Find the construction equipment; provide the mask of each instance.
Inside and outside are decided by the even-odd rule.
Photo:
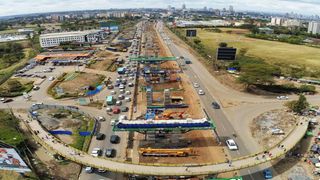
[[[191,148],[172,149],[155,149],[148,147],[150,148],[140,148],[139,150],[139,154],[141,154],[143,156],[148,156],[165,157],[173,156],[176,157],[185,157],[191,155],[196,155],[196,152]]]
[[[179,117],[179,119],[184,119],[184,118],[183,114],[186,112],[182,111],[184,112],[171,112],[167,114],[163,114],[162,120],[163,119],[175,119],[175,117]],[[177,114],[176,116],[172,116],[176,114]]]

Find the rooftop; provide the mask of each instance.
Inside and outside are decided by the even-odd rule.
[[[43,34],[39,36],[42,38],[51,38],[65,36],[63,37],[68,36],[78,36],[92,34],[97,33],[103,31],[101,30],[89,30],[85,31],[79,31],[65,32],[55,33]]]

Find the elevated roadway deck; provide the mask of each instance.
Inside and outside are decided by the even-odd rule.
[[[263,158],[263,152],[235,159],[232,159],[232,163],[231,166],[226,162],[211,164],[210,163],[204,164],[148,164],[144,163],[137,164],[133,164],[129,162],[122,162],[109,159],[102,157],[94,157],[84,152],[80,151],[62,143],[62,142],[51,135],[43,128],[37,120],[28,120],[24,121],[27,127],[33,135],[35,140],[47,149],[64,157],[75,162],[88,166],[104,169],[116,172],[132,174],[152,175],[163,176],[171,175],[175,176],[190,175],[203,175],[214,174],[242,169],[264,163],[282,156],[291,149],[302,139],[306,132],[308,127],[308,122],[305,120],[301,120],[292,131],[288,134],[284,140],[280,144],[285,148],[278,147],[279,144],[269,150],[268,151],[273,155]]]

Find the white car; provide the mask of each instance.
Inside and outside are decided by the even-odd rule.
[[[51,76],[51,78],[50,76],[48,80],[50,81],[53,81],[55,78]]]
[[[227,142],[226,143],[230,151],[231,150],[238,150],[238,146],[237,145],[233,139],[229,139],[225,141]]]
[[[199,88],[201,86],[197,83],[195,83],[193,84],[194,88]]]
[[[99,148],[94,148],[92,151],[91,155],[95,157],[97,157],[101,155],[102,150]]]
[[[280,100],[288,100],[290,98],[287,96],[277,96],[277,99]]]
[[[99,116],[98,119],[100,121],[105,121],[105,118],[101,116]]]
[[[85,172],[88,173],[93,173],[93,168],[88,166],[85,168]]]
[[[204,91],[200,89],[198,92],[199,95],[205,95],[205,92]]]
[[[122,84],[120,84],[119,87],[119,89],[125,89],[125,86]]]

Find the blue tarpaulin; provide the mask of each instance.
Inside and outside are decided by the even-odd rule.
[[[53,130],[48,132],[54,135],[60,135],[58,134],[67,135],[72,135],[72,132],[71,131],[57,130]]]
[[[91,134],[91,132],[79,132],[79,135],[82,136],[90,136]]]
[[[88,96],[92,96],[99,93],[103,88],[103,85],[98,85],[100,86],[97,86],[95,90],[91,91],[88,91],[86,95]]]

